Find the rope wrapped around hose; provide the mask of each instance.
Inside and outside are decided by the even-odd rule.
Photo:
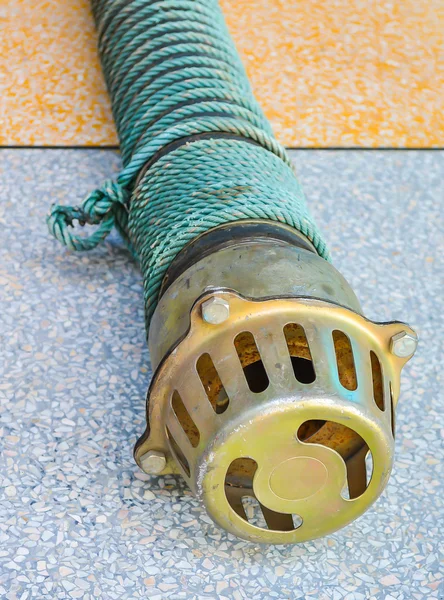
[[[198,235],[218,225],[242,219],[269,219],[290,225],[306,235],[321,256],[328,259],[326,245],[308,211],[304,196],[285,150],[275,139],[270,126],[253,95],[240,58],[231,39],[216,0],[91,0],[98,33],[98,46],[119,136],[123,167],[115,183],[107,181],[101,189],[93,191],[79,207],[53,206],[48,219],[48,228],[57,239],[72,250],[89,250],[100,244],[115,226],[139,260],[143,274],[147,328],[156,305],[162,280],[171,262],[184,246]],[[92,225],[97,227],[89,237],[75,234],[72,227],[75,219],[80,225]]]

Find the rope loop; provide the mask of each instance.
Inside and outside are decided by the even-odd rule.
[[[102,187],[89,194],[80,206],[71,206],[53,205],[47,219],[47,223],[50,233],[60,242],[72,250],[79,251],[85,251],[93,249],[107,237],[118,220],[120,225],[119,229],[124,235],[127,219],[122,218],[122,213],[128,213],[127,205],[129,198],[129,192],[117,183],[107,179]],[[74,234],[68,229],[73,227],[76,220],[80,226],[91,225],[98,225],[97,229],[90,235],[85,237]]]

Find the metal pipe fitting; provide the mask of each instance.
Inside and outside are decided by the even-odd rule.
[[[379,497],[388,480],[393,461],[396,405],[398,401],[401,369],[414,352],[418,338],[411,328],[401,322],[375,323],[365,318],[354,292],[339,272],[313,251],[309,242],[291,229],[275,223],[246,221],[212,230],[184,249],[171,266],[164,282],[163,293],[152,319],[148,340],[152,363],[156,370],[147,398],[147,429],[135,447],[135,459],[146,472],[155,473],[145,459],[154,452],[166,459],[161,473],[180,473],[214,520],[229,532],[250,541],[280,544],[300,542],[331,533],[361,515]]]

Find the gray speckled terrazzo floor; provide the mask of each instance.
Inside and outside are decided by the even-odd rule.
[[[182,482],[172,477],[152,478],[141,473],[132,460],[132,446],[143,429],[145,393],[150,376],[144,329],[140,273],[116,236],[90,254],[75,255],[61,248],[47,233],[44,221],[50,203],[75,201],[120,169],[117,152],[100,150],[35,150],[0,150],[0,506],[0,598],[26,600],[31,598],[138,599],[185,599],[222,598],[256,600],[282,599],[385,600],[435,599],[444,597],[442,558],[444,522],[443,423],[443,251],[444,153],[421,151],[299,151],[292,153],[313,211],[330,244],[336,266],[349,278],[370,319],[405,319],[418,330],[421,340],[417,354],[404,371],[398,412],[395,468],[387,489],[375,506],[356,522],[330,537],[293,547],[260,547],[235,539],[214,526]]]

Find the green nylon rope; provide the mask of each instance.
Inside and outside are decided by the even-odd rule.
[[[196,236],[218,225],[242,219],[269,219],[287,224],[299,230],[311,240],[320,255],[328,259],[326,246],[307,209],[304,196],[293,171],[286,151],[275,139],[268,123],[254,97],[238,54],[233,44],[216,0],[91,0],[98,33],[100,55],[118,131],[124,168],[115,182],[109,181],[89,195],[81,206],[53,206],[47,221],[51,233],[71,250],[88,250],[94,248],[116,227],[140,262],[144,281],[147,327],[157,302],[160,286],[168,266],[181,249]],[[87,238],[73,232],[73,222],[97,226]]]

